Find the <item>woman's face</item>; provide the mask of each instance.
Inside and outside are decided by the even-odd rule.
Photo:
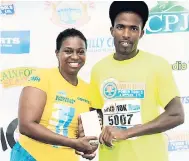
[[[81,68],[85,63],[86,55],[86,48],[85,41],[80,38],[76,36],[74,37],[69,37],[64,40],[63,39],[62,45],[59,51],[56,52],[59,63],[61,70],[68,74],[74,75],[78,75],[77,74]]]

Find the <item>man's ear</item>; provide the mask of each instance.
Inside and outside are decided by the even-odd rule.
[[[142,30],[141,33],[140,38],[142,38],[144,34],[144,30]]]
[[[114,28],[112,27],[110,27],[110,31],[112,36],[114,37],[114,33],[113,32]]]

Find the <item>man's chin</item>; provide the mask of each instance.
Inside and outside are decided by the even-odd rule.
[[[67,73],[69,73],[69,75],[77,75],[79,71],[80,70],[71,70]]]
[[[123,50],[119,52],[121,53],[119,54],[124,55],[130,55],[132,51],[130,50]]]

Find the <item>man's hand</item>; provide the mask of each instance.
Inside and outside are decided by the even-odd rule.
[[[101,144],[105,144],[106,146],[111,147],[113,146],[113,141],[123,140],[126,139],[126,135],[125,130],[122,130],[117,128],[113,126],[106,126],[103,130],[100,136],[100,140],[99,138]]]

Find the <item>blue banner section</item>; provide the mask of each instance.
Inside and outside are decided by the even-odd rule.
[[[169,142],[168,149],[170,151],[177,151],[188,150],[189,148],[189,141],[185,140],[187,141],[184,140],[182,141],[173,141]]]
[[[13,15],[15,12],[15,8],[13,4],[7,4],[1,5],[0,3],[0,15]]]
[[[29,54],[30,50],[30,31],[0,31],[0,54]]]

